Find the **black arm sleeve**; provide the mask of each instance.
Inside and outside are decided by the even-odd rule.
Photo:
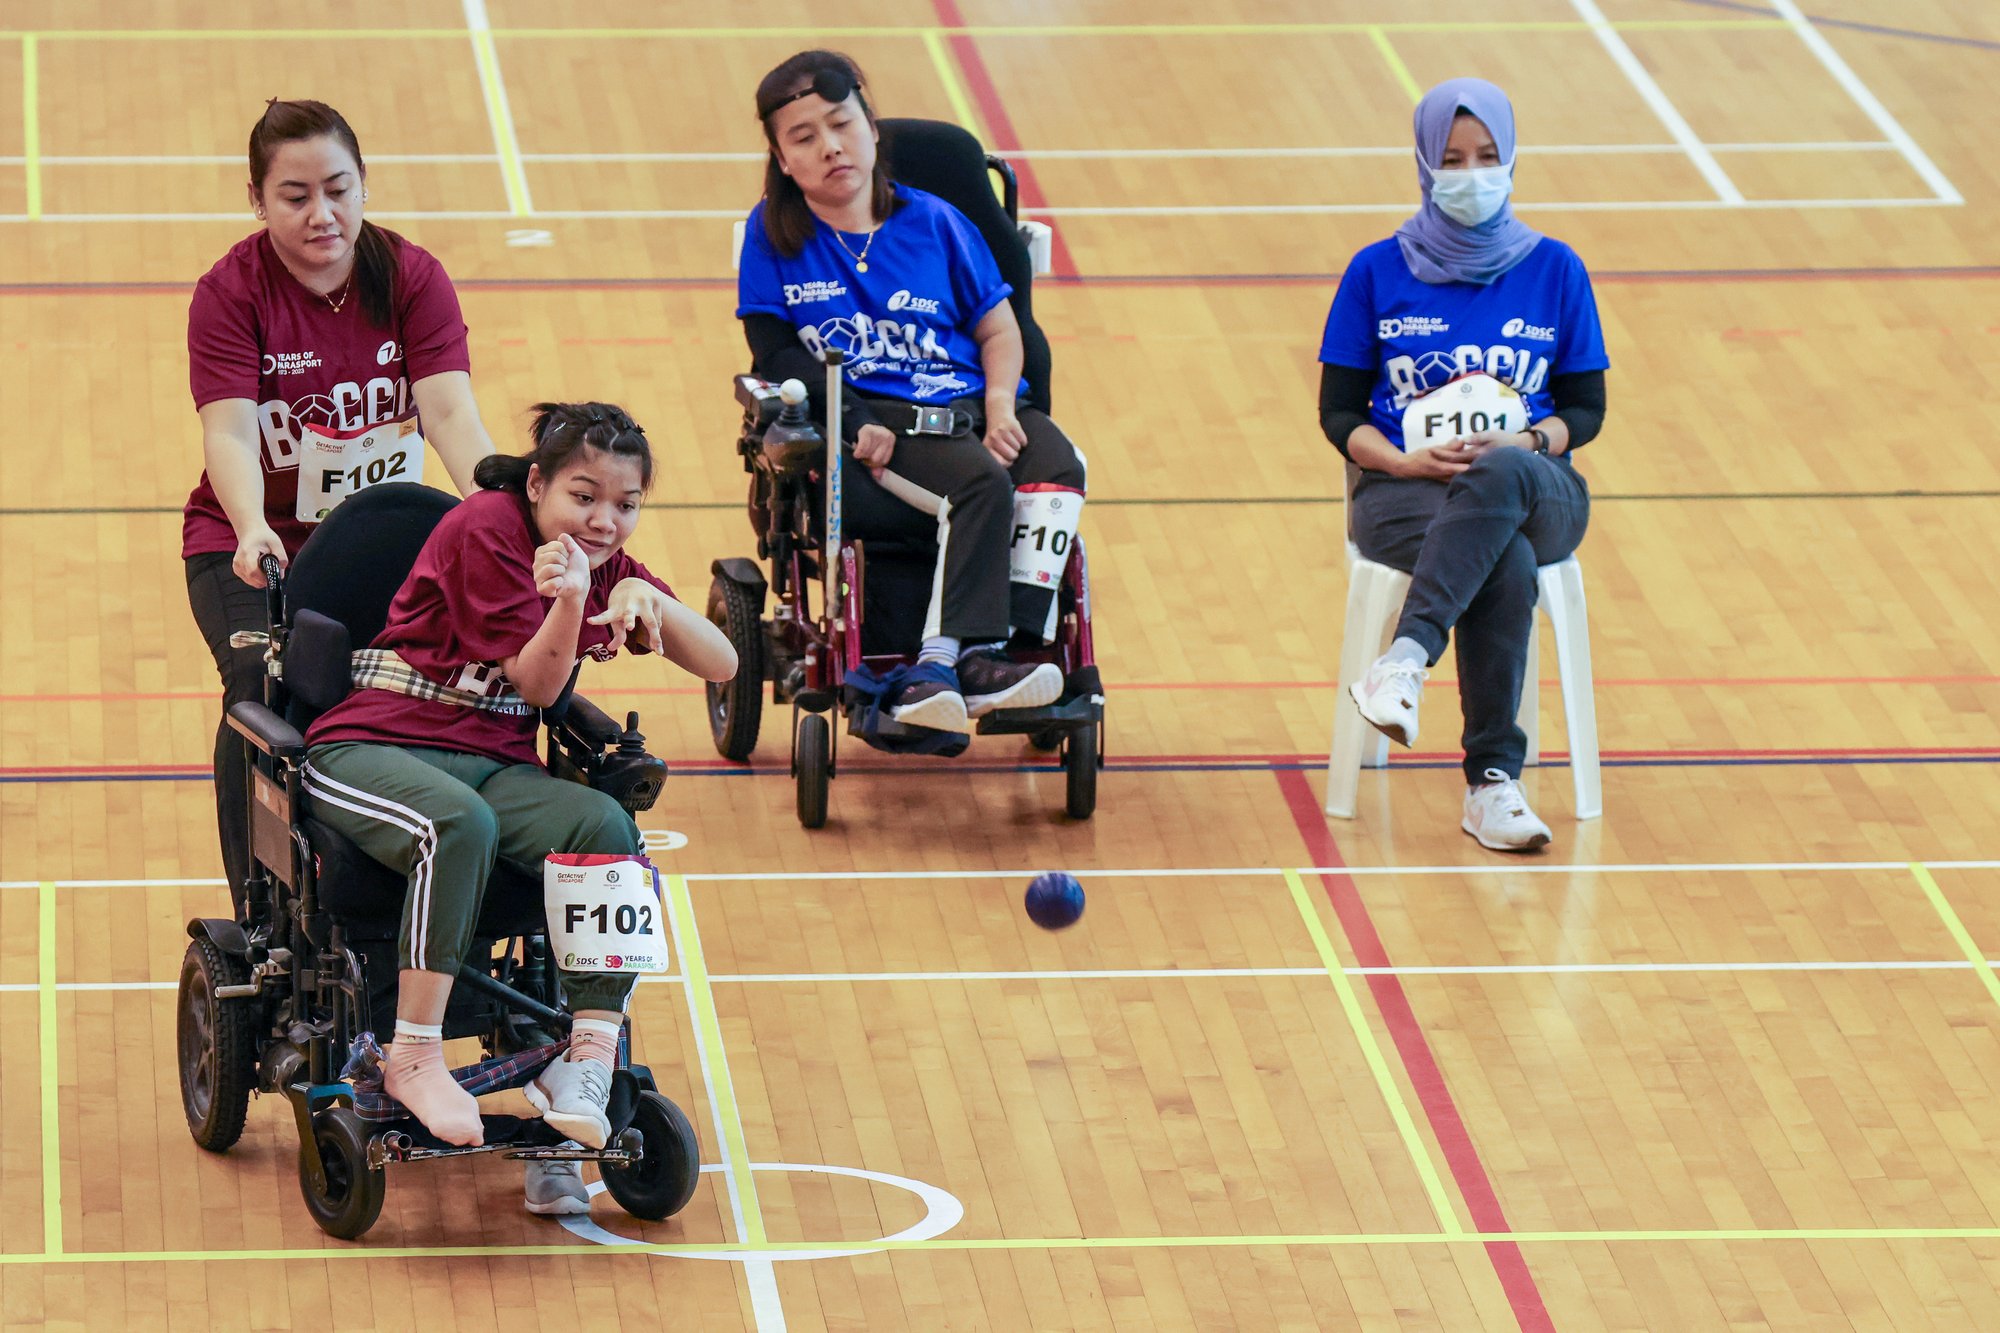
[[[1349,457],[1347,442],[1354,429],[1369,422],[1369,401],[1377,374],[1373,370],[1323,363],[1319,407],[1320,422],[1326,437],[1344,457]]]
[[[1570,431],[1567,451],[1573,451],[1588,443],[1600,433],[1605,415],[1607,402],[1604,371],[1599,370],[1552,376],[1550,389],[1554,404],[1553,415],[1562,419]]]
[[[745,337],[752,355],[752,372],[761,378],[775,383],[794,377],[806,385],[814,414],[824,421],[825,368],[800,341],[793,325],[780,317],[764,313],[752,313],[743,319]],[[865,402],[848,387],[843,396],[843,433],[846,443],[853,443],[862,425],[879,424]]]

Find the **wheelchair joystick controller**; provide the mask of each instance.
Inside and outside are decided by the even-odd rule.
[[[779,393],[782,407],[778,416],[765,431],[763,445],[766,462],[780,472],[808,466],[817,461],[824,447],[822,436],[809,420],[807,403],[808,393],[806,386],[798,379],[788,379],[780,386]]]

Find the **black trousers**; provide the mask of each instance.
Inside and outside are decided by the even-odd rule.
[[[1489,767],[1520,777],[1527,741],[1517,722],[1528,651],[1538,594],[1538,567],[1568,558],[1582,541],[1589,515],[1589,496],[1584,480],[1569,463],[1508,446],[1493,449],[1448,483],[1364,471],[1353,494],[1353,535],[1364,557],[1413,575],[1395,634],[1421,643],[1432,665],[1442,658],[1448,638],[1455,640],[1464,727],[1465,771],[1468,783],[1480,783]]]
[[[240,910],[250,867],[248,806],[250,769],[245,743],[226,723],[227,709],[236,702],[263,699],[264,647],[232,648],[228,639],[236,631],[263,631],[267,628],[265,593],[243,582],[232,570],[232,553],[215,552],[191,556],[185,562],[189,599],[194,618],[214,659],[223,687],[223,719],[217,730],[213,758],[217,818],[222,858],[232,897]]]
[[[934,517],[940,555],[924,636],[946,635],[971,644],[1004,639],[1013,626],[1039,633],[1055,589],[1011,583],[1008,571],[1015,485],[1041,482],[1085,490],[1087,468],[1075,446],[1045,413],[1022,405],[1017,412],[1028,442],[1011,465],[1003,464],[983,446],[983,405],[975,400],[952,405],[972,417],[972,427],[949,436],[898,434],[896,447],[878,487],[865,467],[847,456],[842,478],[848,514],[860,532],[871,526],[879,491]],[[908,405],[893,400],[869,400],[886,422],[908,417]]]

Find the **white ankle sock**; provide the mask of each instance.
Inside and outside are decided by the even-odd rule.
[[[1416,641],[1408,637],[1399,637],[1392,643],[1385,656],[1388,660],[1426,668],[1429,664],[1428,652]]]
[[[918,658],[919,663],[934,663],[950,667],[954,666],[961,654],[960,641],[955,637],[939,635],[927,638],[923,641]]]
[[[442,1041],[442,1025],[419,1025],[398,1018],[395,1023],[394,1035],[396,1040],[430,1041]]]
[[[615,1066],[618,1043],[623,1024],[606,1020],[576,1019],[572,1024],[571,1046],[567,1056],[577,1059],[594,1059],[608,1066]]]

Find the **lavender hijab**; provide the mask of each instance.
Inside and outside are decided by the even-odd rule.
[[[1455,118],[1461,109],[1475,115],[1486,127],[1511,175],[1516,149],[1513,110],[1505,93],[1492,83],[1474,77],[1445,81],[1429,90],[1418,103],[1413,118],[1418,172],[1422,190],[1421,209],[1398,229],[1396,237],[1411,274],[1425,283],[1466,282],[1486,286],[1524,259],[1541,240],[1541,234],[1514,218],[1510,201],[1479,226],[1468,227],[1446,216],[1430,198],[1436,165],[1444,155]]]

